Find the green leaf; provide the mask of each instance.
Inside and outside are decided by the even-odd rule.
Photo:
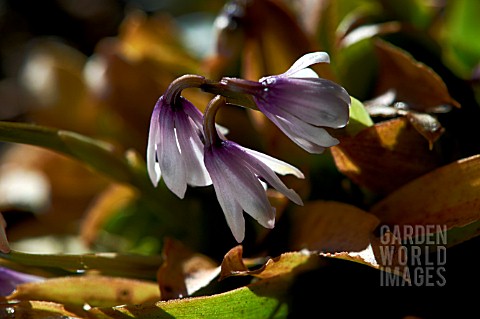
[[[143,163],[139,161],[137,156],[135,161],[130,160],[133,158],[132,151],[126,154],[122,154],[111,144],[97,140],[72,132],[24,123],[0,122],[0,141],[26,144],[43,147],[51,150],[74,158],[116,181],[129,183],[143,190],[150,190],[153,188],[148,179]]]
[[[15,290],[7,299],[12,300],[41,300],[61,303],[65,305],[73,305],[82,306],[86,304],[99,307],[111,307],[123,304],[137,304],[156,301],[160,300],[160,291],[157,283],[149,281],[132,280],[132,279],[93,275],[91,276],[70,276],[57,278],[47,279],[43,281],[26,283],[18,285]]]
[[[93,308],[90,314],[95,318],[101,319],[152,318],[193,318],[227,318],[235,314],[235,318],[243,319],[282,318],[286,318],[288,314],[288,306],[285,300],[286,290],[285,281],[280,278],[262,281],[257,284],[246,287],[239,288],[225,293],[211,296],[181,299],[177,299],[166,302],[158,302],[152,305],[145,304],[133,306],[129,305],[110,308]]]
[[[338,71],[339,83],[349,92],[351,96],[355,96],[363,100],[368,98],[368,92],[371,91],[371,87],[375,80],[377,75],[378,66],[378,62],[374,53],[371,38],[366,38],[339,49],[336,62],[336,66]]]
[[[223,293],[209,296],[170,300],[166,302],[133,306],[129,305],[110,308],[93,308],[90,312],[93,318],[101,319],[150,318],[230,318],[234,313],[236,318],[254,319],[269,318],[286,318],[288,314],[289,288],[297,274],[320,266],[321,259],[316,253],[304,252],[290,252],[269,260],[262,269],[248,273],[238,273],[233,270],[240,265],[241,269],[245,269],[242,261],[226,267],[237,275],[254,275],[261,279],[252,284]],[[233,252],[236,257],[241,258],[241,252],[236,247]]]
[[[374,124],[370,116],[364,106],[360,101],[353,97],[351,97],[350,117],[350,121],[346,127],[346,132],[350,135],[356,135],[357,133],[365,128],[372,126]]]
[[[451,63],[451,67],[461,75],[469,78],[474,67],[479,63],[480,57],[480,42],[477,40],[480,27],[480,21],[478,18],[478,12],[480,12],[480,2],[468,0],[447,1],[446,16],[446,23],[442,41],[440,41],[444,48],[447,61]]]
[[[13,250],[9,254],[0,253],[0,265],[3,259],[26,266],[41,267],[49,268],[56,267],[74,272],[92,270],[97,270],[101,273],[111,275],[142,279],[155,279],[157,269],[161,264],[163,259],[159,256],[146,256],[129,254],[103,253],[81,254],[77,255],[73,254],[58,255],[54,254],[33,254],[20,252]]]

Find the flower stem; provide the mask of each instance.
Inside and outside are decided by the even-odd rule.
[[[177,105],[177,102],[181,95],[182,90],[189,88],[200,88],[206,81],[205,77],[197,75],[192,75],[188,74],[180,77],[174,80],[169,86],[164,94],[165,100],[169,105]]]
[[[203,91],[217,95],[221,95],[226,98],[226,103],[236,105],[255,110],[258,110],[257,106],[250,95],[240,91],[236,90],[223,79],[219,82],[208,80],[206,80],[200,87]]]
[[[210,101],[206,108],[204,113],[203,126],[205,138],[205,146],[208,147],[217,143],[220,141],[216,128],[215,123],[215,117],[218,110],[226,104],[225,98],[219,95],[217,95]]]

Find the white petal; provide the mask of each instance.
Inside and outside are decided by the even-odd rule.
[[[180,198],[183,199],[187,188],[185,164],[183,160],[178,146],[178,142],[174,126],[174,115],[172,110],[165,108],[165,111],[160,114],[160,118],[162,122],[160,125],[160,132],[162,152],[161,152],[159,160],[161,169],[163,174],[163,179],[167,187]]]
[[[237,242],[242,242],[245,234],[245,221],[243,215],[242,208],[236,200],[236,196],[235,193],[231,187],[232,186],[228,176],[226,174],[224,164],[211,149],[206,149],[204,157],[205,159],[205,164],[211,176],[217,199],[224,213],[228,225]]]
[[[319,78],[318,74],[315,71],[310,68],[306,68],[298,71],[289,75],[288,77],[295,78]]]
[[[238,144],[222,152],[218,152],[217,155],[222,162],[223,168],[222,173],[228,176],[228,181],[225,187],[231,187],[231,194],[244,211],[251,216],[264,227],[269,228],[273,227],[275,220],[275,210],[271,205],[262,186],[257,177],[252,170],[247,167],[251,165],[247,162],[250,158],[245,159],[246,154]]]
[[[275,172],[281,175],[291,174],[299,178],[304,178],[304,174],[300,170],[293,166],[287,163],[265,154],[260,152],[243,147],[240,147],[249,154],[253,156],[266,165]]]
[[[157,142],[159,138],[159,125],[158,120],[159,111],[157,105],[152,114],[149,133],[148,139],[148,143],[146,152],[147,170],[152,183],[156,187],[161,177],[160,166],[156,160],[157,156],[156,155],[158,151],[157,148],[158,147]]]
[[[193,186],[206,186],[211,184],[211,179],[204,165],[203,150],[203,144],[200,139],[193,120],[184,113],[176,111],[175,114],[175,122],[177,127],[176,132],[177,143],[181,153],[183,162],[185,163],[187,183]]]
[[[328,53],[324,52],[311,52],[313,53],[308,53],[301,57],[284,73],[278,76],[280,76],[289,77],[303,69],[307,68],[312,65],[314,64],[321,63],[330,63],[330,59]]]

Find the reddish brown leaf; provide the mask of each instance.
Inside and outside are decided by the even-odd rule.
[[[243,261],[243,245],[237,245],[228,251],[223,260],[221,265],[221,269],[220,280],[236,274],[244,273],[248,272],[248,268]]]
[[[384,223],[388,225],[445,225],[448,229],[465,226],[480,219],[480,154],[472,157],[460,160],[439,168],[411,182],[394,192],[374,206],[371,211]],[[401,228],[401,237],[407,228]],[[431,227],[432,231],[437,228]]]
[[[435,141],[443,134],[445,130],[437,119],[431,115],[424,113],[407,112],[406,115],[407,118],[413,126],[420,134],[426,138],[429,143],[429,148],[432,149]]]
[[[251,264],[258,263],[258,259],[254,260],[250,259],[242,259],[243,247],[239,245],[230,250],[225,256],[221,266],[222,269],[220,279],[223,279],[232,276],[252,276],[263,279],[271,278],[282,275],[289,275],[299,270],[299,267],[310,267],[314,264],[318,263],[318,259],[315,258],[315,254],[311,254],[309,251],[297,252],[289,252],[272,259],[268,259],[261,267],[250,271],[246,264]]]
[[[380,66],[380,72],[377,87],[378,94],[394,89],[397,101],[406,103],[410,109],[422,112],[426,112],[430,109],[444,104],[460,107],[459,103],[451,97],[445,84],[441,78],[430,68],[424,64],[415,60],[411,55],[397,47],[381,40],[375,40],[375,48],[379,58]]]
[[[408,182],[438,167],[440,159],[437,154],[429,150],[428,142],[408,123],[407,118],[400,118],[378,123],[363,130],[353,137],[344,137],[339,145],[331,148],[332,155],[339,170],[357,184],[368,188],[380,194],[387,194]]]
[[[307,203],[302,207],[297,207],[292,214],[292,230],[290,242],[293,250],[307,249],[333,253],[347,251],[360,251],[366,248],[370,242],[370,237],[380,221],[377,217],[351,205],[339,202],[327,201],[317,201]]]
[[[197,289],[209,283],[212,279],[218,275],[218,269],[216,263],[206,256],[194,252],[180,242],[171,238],[167,238],[164,243],[163,255],[164,255],[164,262],[157,272],[157,278],[160,288],[162,300],[168,300],[186,297]]]

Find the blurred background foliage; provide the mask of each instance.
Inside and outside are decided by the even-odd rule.
[[[172,80],[184,74],[199,74],[215,80],[227,75],[255,80],[263,76],[282,73],[302,54],[320,50],[329,52],[332,64],[313,66],[319,75],[342,84],[354,99],[351,123],[344,129],[333,132],[342,143],[321,155],[309,155],[292,143],[258,112],[233,107],[222,110],[218,122],[229,129],[228,139],[279,158],[299,167],[306,174],[306,180],[283,179],[305,199],[305,207],[295,207],[274,191],[268,194],[277,208],[277,225],[272,231],[263,229],[248,217],[244,254],[248,257],[278,256],[289,251],[353,252],[365,249],[380,224],[447,224],[452,240],[449,248],[447,286],[436,298],[461,286],[469,276],[470,251],[478,246],[480,163],[475,155],[480,154],[478,139],[480,59],[480,43],[478,39],[480,2],[472,0],[337,0],[258,0],[254,1],[92,0],[1,0],[0,9],[0,121],[52,128],[52,131],[31,131],[31,126],[6,126],[1,129],[5,143],[0,145],[0,210],[8,223],[7,233],[12,249],[31,253],[72,254],[107,252],[155,257],[177,249],[169,240],[178,240],[190,250],[209,257],[209,265],[221,263],[226,253],[236,245],[211,188],[188,188],[185,200],[179,200],[161,184],[157,190],[148,183],[143,162],[151,110]],[[289,286],[290,313],[301,314],[304,306],[316,303],[320,293],[308,293],[309,286],[318,291],[329,285],[379,289],[377,271],[367,262],[354,263],[333,258],[314,265]],[[400,317],[411,314],[426,317],[440,312],[424,299],[414,302],[425,290],[408,290],[410,298],[396,314]],[[167,295],[160,279],[175,273],[167,268],[157,273],[154,263],[146,276],[131,271],[128,276],[159,282],[163,297]],[[37,267],[26,268],[12,262],[14,269],[49,277],[60,277],[65,270]],[[226,278],[222,287],[213,286],[204,296],[243,286],[252,279]],[[202,111],[212,96],[196,90],[185,90],[184,95]],[[324,299],[332,310],[345,297],[354,305],[361,305],[352,291],[338,296],[334,293]],[[100,265],[101,274],[115,267],[115,261]],[[377,302],[392,303],[378,290]]]

